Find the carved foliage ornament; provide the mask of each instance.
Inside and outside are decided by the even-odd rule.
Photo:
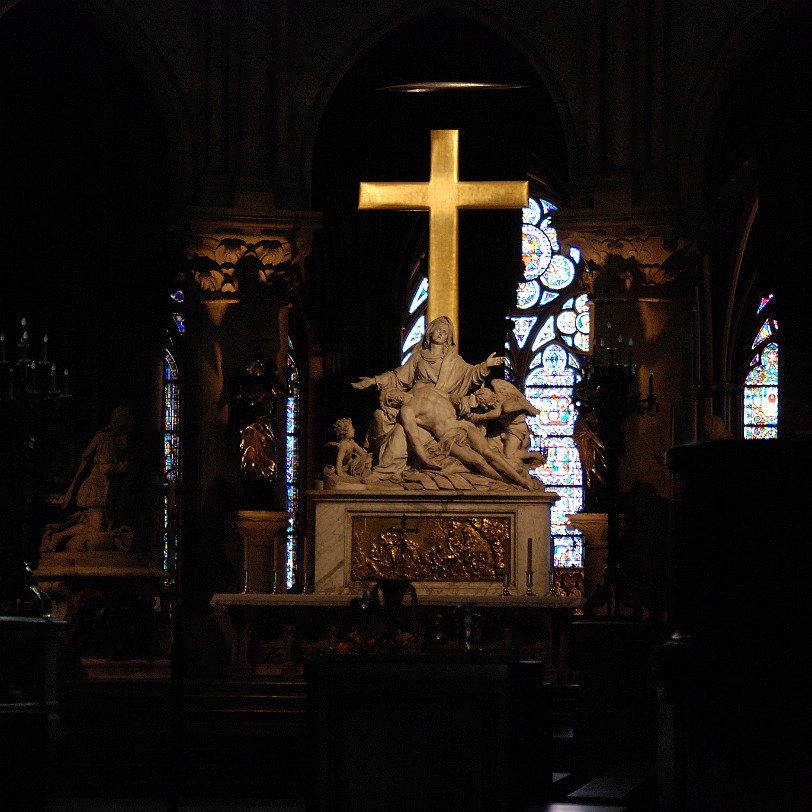
[[[567,236],[581,248],[588,268],[583,277],[584,284],[594,297],[635,297],[650,296],[676,298],[690,295],[698,279],[701,267],[702,256],[700,248],[679,238],[630,230],[622,235],[610,235],[601,229]]]
[[[252,243],[238,237],[199,237],[189,240],[184,247],[184,254],[189,264],[187,276],[203,295],[215,297],[219,295],[233,295],[248,288],[268,288],[281,297],[287,299],[292,289],[300,283],[303,277],[302,268],[304,260],[311,252],[312,244],[308,239],[295,239],[295,248],[288,237],[281,235],[273,235]]]

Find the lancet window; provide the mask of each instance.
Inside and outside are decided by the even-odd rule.
[[[777,338],[778,323],[773,314],[774,305],[773,294],[761,298],[757,308],[759,325],[752,343],[751,350],[753,354],[744,380],[742,404],[743,414],[743,439],[773,439],[778,437],[778,397],[779,351]]]
[[[524,278],[517,286],[516,306],[508,315],[513,324],[505,344],[507,360],[505,374],[539,411],[539,415],[527,418],[531,433],[531,449],[545,452],[548,461],[529,472],[561,497],[551,508],[551,528],[554,566],[559,568],[583,566],[583,544],[581,532],[567,524],[567,515],[582,510],[584,505],[583,469],[574,438],[576,414],[572,389],[581,378],[584,358],[589,349],[590,313],[588,297],[579,282],[580,251],[574,247],[562,251],[552,220],[556,206],[547,200],[531,197],[528,206],[524,208],[521,244]]]
[[[163,377],[163,414],[162,423],[164,442],[164,497],[163,501],[164,519],[163,550],[163,568],[168,571],[173,570],[177,553],[179,532],[180,513],[177,494],[177,488],[180,483],[182,468],[181,425],[181,402],[179,384],[178,366],[170,351],[165,351]]]
[[[292,353],[288,353],[287,364],[288,394],[286,399],[285,430],[286,441],[285,474],[287,509],[289,515],[286,539],[286,586],[289,590],[294,584],[298,561],[298,540],[300,533],[300,520],[299,515],[300,499],[301,451],[300,447],[301,411],[301,397],[299,372]]]

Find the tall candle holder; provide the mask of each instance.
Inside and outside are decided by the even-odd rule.
[[[526,590],[525,595],[528,597],[535,596],[535,593],[533,591],[533,570],[526,570]]]
[[[0,326],[0,428],[6,441],[3,445],[9,455],[1,461],[5,469],[13,474],[8,483],[3,482],[3,509],[8,508],[11,519],[7,542],[0,544],[0,572],[6,574],[0,589],[0,612],[7,614],[47,614],[27,562],[30,553],[31,519],[36,460],[35,449],[43,437],[62,427],[58,424],[63,418],[62,406],[70,396],[68,391],[57,386],[57,366],[51,356],[48,335],[35,339],[29,331],[28,319],[22,318],[16,340]]]
[[[606,606],[606,617],[623,618],[625,608],[633,619],[642,617],[644,608],[619,562],[620,518],[620,460],[627,450],[622,424],[632,413],[643,417],[656,415],[660,408],[654,390],[653,366],[649,368],[647,396],[640,393],[637,381],[638,368],[632,362],[632,339],[628,343],[628,354],[624,363],[622,337],[618,336],[616,344],[612,338],[612,327],[610,322],[607,326],[608,341],[601,339],[592,358],[585,366],[583,379],[576,385],[574,394],[576,407],[582,415],[593,415],[597,425],[597,433],[604,445],[606,462],[607,520],[607,558],[602,582],[585,602],[584,613],[594,615],[596,609]]]

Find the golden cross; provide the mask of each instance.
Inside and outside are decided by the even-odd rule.
[[[360,182],[359,209],[429,210],[429,287],[427,323],[441,315],[447,315],[455,326],[459,345],[458,300],[458,213],[460,209],[495,209],[520,208],[528,205],[528,181],[484,181],[462,182],[458,180],[458,130],[431,130],[431,169],[429,182]]]

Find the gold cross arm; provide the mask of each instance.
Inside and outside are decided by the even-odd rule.
[[[459,297],[458,266],[458,213],[460,209],[497,209],[520,208],[528,205],[528,181],[501,181],[459,182],[458,177],[458,130],[432,130],[431,135],[431,169],[429,183],[413,182],[360,182],[359,209],[429,210],[429,265],[428,322],[441,315],[449,316],[455,326],[459,343],[458,301]]]

